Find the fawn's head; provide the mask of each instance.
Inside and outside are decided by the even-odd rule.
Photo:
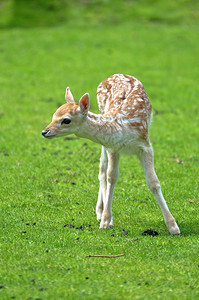
[[[42,135],[46,138],[50,138],[62,136],[77,133],[80,127],[81,127],[87,116],[88,111],[89,107],[89,97],[88,93],[84,94],[79,101],[79,104],[76,103],[69,88],[67,86],[66,91],[65,98],[67,103],[58,108],[57,110],[53,115],[52,122],[42,131]]]

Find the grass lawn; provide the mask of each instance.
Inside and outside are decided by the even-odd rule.
[[[71,9],[71,15],[75,18],[54,26],[22,26],[22,21],[10,26],[2,26],[0,33],[0,159],[1,166],[0,177],[1,226],[0,259],[0,299],[108,299],[199,299],[199,222],[198,218],[199,202],[199,112],[198,99],[199,89],[198,80],[199,76],[198,59],[199,48],[198,39],[198,22],[190,20],[186,9],[180,10],[178,15],[167,13],[168,19],[162,20],[159,15],[152,18],[154,10],[148,10],[144,0],[143,9],[149,16],[147,21],[130,19],[127,8],[123,14],[124,21],[119,13],[119,1],[116,1],[118,10],[117,18],[107,22],[95,18],[98,10],[87,10],[89,22],[79,20],[77,16],[80,11]],[[73,94],[78,100],[85,92],[89,92],[91,100],[91,111],[97,112],[96,93],[97,85],[108,76],[118,72],[133,75],[142,81],[153,106],[154,114],[150,132],[155,154],[155,165],[167,203],[182,232],[181,236],[171,236],[164,223],[160,209],[145,183],[143,172],[135,157],[122,156],[120,164],[120,177],[115,190],[113,205],[114,225],[113,229],[101,230],[94,214],[98,191],[98,167],[101,147],[87,140],[62,138],[47,141],[41,136],[41,132],[49,122],[56,108],[64,103],[65,87],[69,85]],[[123,253],[126,255],[115,258],[95,258],[85,256],[92,254],[114,255]],[[154,237],[142,235],[143,230],[153,227],[160,235]],[[4,23],[9,19],[10,5],[5,6]],[[106,0],[103,13],[106,15]],[[179,22],[184,15],[185,22]]]

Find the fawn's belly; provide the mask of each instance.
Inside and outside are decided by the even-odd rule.
[[[105,141],[104,145],[107,149],[111,151],[116,152],[123,154],[131,155],[133,154],[137,154],[140,149],[147,146],[148,144],[148,137],[144,137],[139,134],[135,131],[136,132],[131,132],[131,134],[124,134],[122,131],[119,135],[118,133],[114,135],[114,134]]]

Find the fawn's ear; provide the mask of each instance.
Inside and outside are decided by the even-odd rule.
[[[80,108],[81,113],[85,115],[86,113],[87,115],[90,106],[89,95],[87,92],[86,94],[84,94],[81,98],[79,102]]]
[[[75,103],[75,101],[69,87],[66,88],[65,98],[66,102]]]

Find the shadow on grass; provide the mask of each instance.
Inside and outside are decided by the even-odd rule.
[[[68,12],[69,0],[50,0],[46,1],[40,0],[8,0],[8,4],[3,0],[1,5],[1,9],[4,10],[4,17],[5,19],[5,14],[9,15],[9,20],[3,26],[1,23],[1,28],[24,28],[45,27],[52,27],[57,26],[62,23],[67,21],[69,17]]]
[[[146,0],[138,1],[125,1],[121,0],[115,1],[107,0],[101,1],[75,0],[77,1],[65,0],[0,0],[0,28],[17,28],[54,27],[72,20],[72,24],[94,24],[107,24],[114,25],[133,20],[140,23],[150,23],[155,24],[164,23],[169,25],[184,24],[182,23],[189,24],[189,23],[198,24],[197,4],[190,5],[189,1],[180,0],[178,1],[150,1]]]
[[[181,232],[182,236],[198,236],[199,234],[199,222],[197,221],[191,221],[193,222],[189,222],[183,223],[185,222],[179,223],[179,225]]]

